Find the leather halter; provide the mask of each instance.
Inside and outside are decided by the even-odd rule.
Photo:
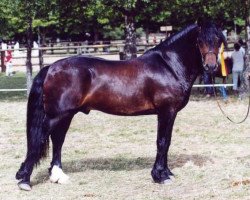
[[[216,53],[214,51],[210,50],[209,50],[205,53],[203,54],[200,49],[200,45],[197,43],[198,48],[201,55],[202,61],[202,65],[205,70],[208,71],[209,69],[205,63],[205,57],[209,54],[214,54],[216,56],[216,60],[217,60],[217,56],[218,57]],[[215,71],[218,67],[218,64],[216,62],[216,68]]]

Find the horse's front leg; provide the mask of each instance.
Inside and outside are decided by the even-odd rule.
[[[158,117],[158,123],[157,144],[157,153],[155,163],[151,172],[152,177],[155,182],[158,183],[166,183],[170,182],[170,176],[173,176],[173,173],[169,170],[168,165],[168,152],[171,141],[172,132],[174,121],[176,117],[177,112],[176,111],[172,111],[169,109],[164,109],[159,112]]]

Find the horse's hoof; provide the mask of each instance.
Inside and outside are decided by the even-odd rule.
[[[170,185],[174,182],[170,179],[165,179],[167,180],[165,180],[160,183],[166,185]]]
[[[173,181],[175,180],[175,176],[173,175],[169,175],[169,176],[172,182]]]
[[[27,183],[21,181],[21,182],[18,183],[19,190],[20,189],[26,191],[31,191],[32,190],[31,186]]]
[[[62,170],[62,169],[57,166],[53,166],[53,167],[51,171],[50,181],[53,183],[66,184],[68,182],[69,178]]]
[[[69,181],[69,177],[65,174],[59,178],[58,183],[61,184],[67,184]]]

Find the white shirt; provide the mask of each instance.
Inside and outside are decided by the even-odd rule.
[[[233,69],[231,70],[236,71],[243,71],[244,65],[244,54],[242,50],[240,49],[239,51],[235,51],[233,52],[231,58],[232,56],[233,62]]]
[[[245,54],[245,49],[242,47],[240,47],[240,51],[244,52],[243,53],[244,56]]]

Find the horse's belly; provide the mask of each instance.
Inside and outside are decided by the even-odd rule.
[[[88,108],[88,110],[98,110],[106,113],[118,115],[134,115],[147,114],[151,114],[155,113],[153,104],[145,99],[146,98],[141,98],[141,99],[136,97],[132,98],[128,98],[120,96],[121,97],[115,96],[110,94],[110,95],[105,96],[97,98],[98,97],[93,97],[87,100],[85,104]]]

